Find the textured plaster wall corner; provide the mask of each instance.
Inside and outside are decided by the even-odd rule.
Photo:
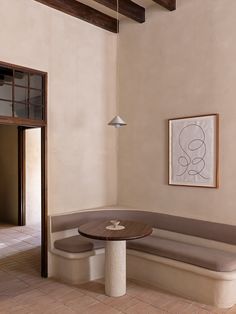
[[[52,47],[51,56],[57,55],[57,63],[53,62],[51,69],[51,76],[58,79],[51,79],[51,96],[60,106],[57,111],[57,119],[52,118],[51,123],[54,131],[51,137],[51,157],[53,161],[51,165],[51,199],[52,207],[58,212],[64,211],[66,206],[73,210],[101,206],[116,202],[116,149],[115,132],[106,126],[109,118],[115,111],[116,102],[115,95],[115,37],[105,31],[82,24],[80,28],[73,20],[69,25],[61,22],[68,16],[62,15],[53,17],[52,25],[53,29]],[[77,51],[65,58],[64,51]],[[51,107],[50,116],[53,116],[54,107]],[[64,131],[69,130],[65,138]],[[75,34],[80,39],[75,41]],[[67,83],[67,90],[63,88]],[[63,146],[61,144],[64,137]]]
[[[25,0],[1,0],[0,7],[0,18],[3,31],[0,31],[1,48],[0,53],[0,60],[15,64],[29,67],[48,72],[48,172],[49,179],[48,186],[49,214],[102,206],[115,203],[117,199],[117,154],[116,132],[107,126],[107,122],[116,112],[116,80],[115,76],[116,54],[116,35],[98,28],[92,25],[36,2]],[[11,11],[11,20],[6,13]]]
[[[125,21],[121,24],[120,39],[120,55],[119,59],[120,73],[120,111],[130,124],[119,133],[118,180],[118,203],[139,208],[150,209],[171,214],[232,224],[236,225],[236,214],[235,207],[236,199],[235,188],[236,166],[235,160],[236,142],[231,139],[236,130],[235,123],[236,114],[235,93],[236,69],[235,65],[236,45],[235,39],[236,19],[236,1],[228,0],[226,7],[224,0],[179,0],[177,11],[169,12],[157,6],[147,10],[147,22],[141,25]],[[220,189],[214,189],[168,186],[168,149],[167,120],[171,118],[209,113],[220,113]]]

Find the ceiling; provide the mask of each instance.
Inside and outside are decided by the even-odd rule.
[[[115,33],[119,32],[118,24],[116,19],[120,20],[124,18],[130,18],[138,23],[145,23],[145,10],[152,6],[156,6],[160,5],[166,9],[172,11],[176,9],[176,0],[34,0],[50,7],[68,14],[92,24],[109,31]],[[120,14],[117,16],[117,6],[118,6]]]

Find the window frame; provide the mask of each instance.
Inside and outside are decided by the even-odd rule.
[[[45,126],[47,123],[47,73],[42,71],[36,70],[30,68],[19,66],[14,65],[9,63],[0,62],[0,67],[5,67],[13,71],[13,79],[11,83],[6,82],[5,84],[12,87],[12,102],[5,99],[0,98],[1,101],[12,104],[12,116],[6,116],[0,115],[0,124],[5,122],[14,124],[18,125],[31,126]],[[30,118],[30,108],[33,104],[30,104],[30,91],[40,91],[42,96],[42,106],[41,104],[42,112],[42,120]],[[15,72],[18,71],[23,72],[27,74],[28,80],[27,84],[24,86],[19,84],[15,84]],[[15,87],[19,87],[26,90],[27,97],[27,101],[23,102],[15,101]],[[19,117],[15,117],[15,104],[25,104],[27,107],[27,117],[25,118]],[[42,87],[40,88],[30,87],[30,75],[38,75],[42,77]]]

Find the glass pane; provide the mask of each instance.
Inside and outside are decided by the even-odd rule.
[[[31,105],[41,105],[41,106],[43,105],[42,92],[39,90],[32,90],[31,88],[30,92],[30,96],[29,101]]]
[[[38,120],[43,120],[43,107],[39,105],[32,105],[34,106],[30,106],[30,117],[28,118]]]
[[[17,117],[24,118],[28,118],[28,109],[26,104],[24,103],[14,103],[14,116]]]
[[[0,99],[4,99],[10,101],[12,101],[12,85],[6,85],[5,83],[1,83],[3,81],[0,81],[0,95]]]
[[[13,80],[13,70],[10,69],[5,67],[0,67],[0,85],[1,85],[5,82],[9,83],[11,84]]]
[[[28,89],[20,87],[15,87],[14,92],[14,100],[18,102],[25,102],[23,103],[27,102],[28,98]]]
[[[12,116],[12,103],[10,102],[5,101],[1,100],[0,101],[0,116]]]
[[[42,75],[35,74],[31,74],[30,77],[30,86],[31,88],[42,89]]]
[[[17,71],[16,69],[15,74],[15,78],[14,76],[15,81],[15,85],[19,85],[24,87],[28,87],[28,74],[21,71]]]

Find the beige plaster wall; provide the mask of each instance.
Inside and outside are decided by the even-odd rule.
[[[25,132],[25,166],[26,164],[25,178],[26,186],[25,184],[26,194],[25,206],[26,208],[26,225],[38,224],[41,220],[41,128],[34,128],[32,129],[27,129]]]
[[[17,127],[13,126],[4,126],[0,125],[0,222],[16,225],[18,224],[18,134]]]
[[[111,204],[116,203],[116,132],[105,124],[115,113],[116,109],[115,89],[116,35],[105,31],[87,23],[69,16],[31,0],[0,0],[0,18],[1,22],[0,39],[0,60],[48,72],[49,77],[48,88],[48,118],[49,192],[49,213],[52,214]]]
[[[176,215],[232,224],[236,225],[236,164],[235,160],[236,146],[235,136],[236,132],[236,66],[235,62],[236,50],[236,0],[178,0],[178,9],[174,12],[169,12],[156,5],[147,11],[147,22],[141,25],[128,21],[122,23],[120,39],[120,113],[129,125],[119,132],[119,190],[118,197],[120,205],[127,205]],[[184,116],[204,114],[220,113],[220,189],[214,189],[167,186],[168,156],[167,119]]]

